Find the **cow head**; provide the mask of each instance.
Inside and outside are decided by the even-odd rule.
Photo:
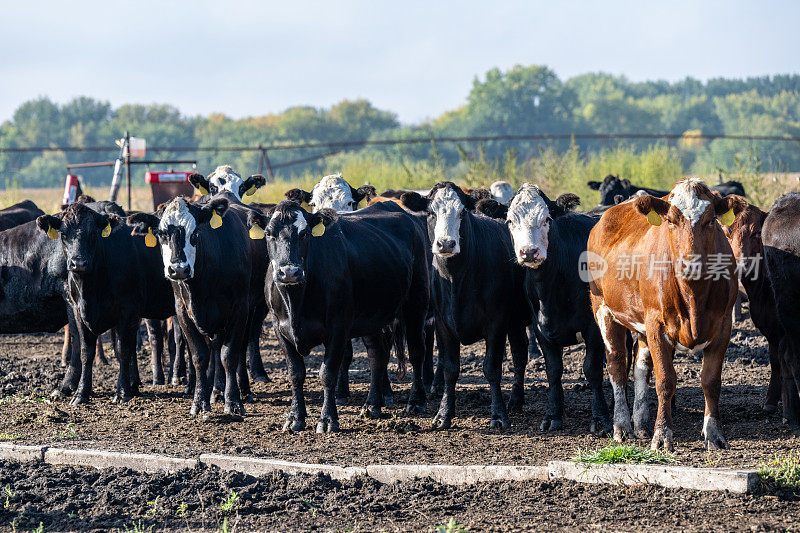
[[[203,224],[210,224],[211,228],[218,227],[222,223],[222,219],[229,206],[227,198],[212,198],[208,203],[201,205],[190,203],[184,197],[177,197],[169,202],[156,214],[137,213],[128,217],[128,222],[134,227],[133,234],[145,235],[147,244],[147,234],[155,235],[161,248],[165,277],[171,280],[184,280],[192,278],[195,272],[195,263],[197,252],[201,239],[198,231]]]
[[[355,190],[341,175],[337,174],[323,177],[314,187],[310,193],[299,189],[292,189],[285,194],[287,199],[301,204],[303,208],[309,207],[315,212],[321,209],[332,209],[339,212],[353,211],[366,207],[369,201],[377,195],[376,189],[371,185],[364,185]]]
[[[454,256],[460,252],[463,235],[461,230],[462,222],[468,212],[475,209],[475,199],[468,195],[459,187],[452,182],[445,181],[435,184],[426,197],[422,197],[418,193],[412,192],[403,194],[401,200],[404,206],[413,211],[423,211],[428,213],[428,230],[432,245],[432,252],[439,257],[446,258]]]
[[[685,262],[689,257],[700,257],[704,259],[710,251],[716,250],[715,241],[719,229],[717,217],[723,225],[730,225],[742,209],[742,205],[733,199],[714,194],[700,178],[687,178],[677,183],[665,200],[645,194],[632,200],[639,213],[646,218],[651,225],[658,226],[665,222],[668,230],[670,248],[673,258],[684,258],[684,263],[674,265],[678,274],[688,266]]]
[[[306,279],[306,266],[309,248],[312,239],[321,237],[329,226],[337,220],[337,213],[330,209],[321,209],[313,213],[307,211],[296,202],[284,201],[263,213],[252,211],[248,213],[248,226],[251,231],[251,238],[256,234],[252,231],[256,226],[262,230],[266,239],[273,279],[277,283],[284,285],[302,285]]]
[[[532,268],[538,268],[547,258],[550,225],[554,217],[564,214],[567,210],[559,204],[550,200],[537,186],[526,183],[522,185],[511,201],[506,217],[507,222],[512,239],[516,259],[519,264]],[[580,202],[575,195],[562,195],[563,203],[572,207],[576,200]]]
[[[514,188],[506,181],[497,181],[492,183],[489,189],[493,198],[498,202],[505,205],[509,205],[514,195]]]
[[[206,179],[201,174],[195,173],[189,176],[189,182],[204,195],[208,194],[213,195],[223,191],[230,192],[240,200],[246,195],[252,195],[259,188],[265,185],[266,181],[265,177],[259,174],[253,175],[245,180],[228,165],[218,166]]]
[[[628,198],[633,194],[632,185],[628,179],[621,179],[617,176],[611,175],[607,175],[602,182],[594,181],[586,182],[591,189],[599,191],[601,196],[599,205],[614,205],[619,202],[614,201],[617,196],[621,196],[623,200]]]
[[[100,240],[109,236],[114,228],[119,224],[121,218],[112,214],[101,214],[81,203],[73,203],[56,215],[44,215],[37,218],[37,226],[51,238],[56,239],[60,238],[65,255],[68,271],[79,274],[92,271]]]
[[[734,212],[738,212],[730,226],[723,225],[722,228],[731,246],[734,256],[741,260],[746,260],[763,256],[763,245],[761,237],[762,230],[767,214],[757,207],[747,202],[745,198],[737,195],[730,195],[726,197],[739,209],[734,208]]]

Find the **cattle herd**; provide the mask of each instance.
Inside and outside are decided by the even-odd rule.
[[[727,449],[720,419],[721,370],[732,327],[732,309],[741,284],[749,298],[752,321],[768,340],[772,375],[763,407],[774,412],[781,402],[785,420],[800,425],[800,336],[800,313],[800,193],[788,193],[767,213],[747,202],[740,183],[731,182],[710,188],[698,178],[682,179],[670,192],[641,188],[614,176],[588,184],[601,192],[601,205],[581,213],[579,197],[567,193],[553,200],[535,185],[524,184],[516,191],[503,181],[488,188],[466,189],[444,180],[425,193],[353,187],[339,175],[325,177],[309,192],[293,188],[279,204],[242,203],[266,181],[259,175],[244,179],[227,165],[204,177],[196,173],[189,179],[202,195],[175,198],[152,213],[124,212],[118,205],[85,197],[50,216],[26,201],[0,212],[0,333],[55,332],[67,325],[64,378],[54,393],[81,405],[92,395],[92,371],[100,334],[111,331],[120,369],[114,401],[125,402],[138,394],[137,336],[143,319],[150,337],[154,385],[185,378],[193,415],[207,416],[216,400],[234,417],[242,416],[251,397],[250,380],[268,380],[259,353],[259,335],[268,314],[287,363],[293,395],[283,430],[300,431],[306,427],[305,358],[315,346],[325,346],[320,375],[324,395],[316,432],[338,431],[337,406],[348,400],[352,338],[363,340],[372,379],[362,414],[376,418],[393,396],[387,365],[394,347],[401,375],[410,362],[411,385],[406,408],[408,416],[424,415],[429,397],[442,396],[432,425],[448,429],[456,415],[456,385],[460,370],[460,346],[485,341],[484,373],[490,389],[489,427],[510,428],[509,413],[523,409],[525,372],[530,352],[543,354],[550,393],[540,429],[550,431],[564,427],[563,349],[585,343],[584,372],[591,392],[592,432],[613,433],[615,440],[650,437],[653,449],[674,447],[672,412],[678,378],[673,365],[674,352],[702,352],[700,383],[705,397],[704,438],[707,449]],[[508,342],[514,373],[510,398],[504,399],[500,381]],[[649,422],[647,395],[652,374],[659,403],[655,423]],[[602,388],[606,367],[614,394],[611,408]],[[625,396],[630,373],[635,386],[632,413]],[[165,338],[175,347],[166,363]]]

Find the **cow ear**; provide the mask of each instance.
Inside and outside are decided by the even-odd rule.
[[[728,227],[733,224],[737,216],[747,209],[748,203],[746,199],[737,195],[730,195],[723,197],[716,191],[712,191],[714,198],[714,205],[715,213],[718,218],[720,223]]]
[[[194,187],[198,189],[201,194],[206,195],[210,194],[209,190],[210,184],[208,180],[202,175],[198,173],[194,173],[189,176],[189,181]]]
[[[645,216],[650,224],[656,226],[660,225],[663,217],[666,215],[670,207],[669,203],[659,198],[654,197],[650,195],[645,195],[635,199],[634,202],[635,206],[640,213]]]
[[[317,237],[322,236],[327,228],[338,219],[338,215],[336,211],[328,208],[322,208],[318,212],[306,215],[307,221],[312,228],[312,236]]]
[[[239,192],[240,197],[243,197],[245,195],[250,196],[254,194],[258,188],[263,187],[266,183],[266,179],[263,175],[259,174],[255,174],[246,179],[240,187]]]
[[[475,211],[488,217],[492,218],[505,220],[508,212],[508,206],[501,204],[493,199],[485,198],[476,202]]]
[[[298,188],[288,190],[285,194],[286,199],[298,203],[302,208],[308,212],[311,212],[312,210],[309,204],[312,198],[312,194],[311,193]]]
[[[588,187],[593,190],[598,190],[600,189],[601,183],[597,181],[588,181],[587,184]]]
[[[127,217],[127,224],[132,227],[131,235],[146,235],[155,231],[156,231],[160,223],[160,218],[152,214],[144,213],[137,213]]]
[[[249,235],[251,239],[258,240],[265,237],[264,229],[266,226],[269,219],[268,217],[261,213],[256,211],[249,211],[247,217],[247,226],[249,230]]]
[[[350,189],[353,197],[357,204],[357,209],[362,209],[368,205],[371,200],[377,196],[377,192],[374,186],[366,184],[356,189]]]
[[[485,199],[492,199],[494,198],[489,190],[483,187],[478,187],[470,191],[469,195],[476,203],[476,209],[477,207],[477,203]]]
[[[222,219],[229,207],[229,203],[227,199],[223,197],[218,198],[214,198],[202,207],[198,217],[196,217],[198,225],[207,222],[208,222],[214,230],[218,228],[222,225]]]
[[[555,203],[559,206],[566,212],[570,212],[575,210],[581,203],[580,197],[572,193],[566,193],[561,195],[556,199]]]
[[[422,212],[427,210],[430,202],[430,199],[421,196],[419,193],[411,191],[402,194],[400,198],[402,205],[415,212]]]
[[[59,217],[51,215],[42,215],[36,219],[37,226],[52,239],[58,239],[58,231],[61,227],[62,221]]]

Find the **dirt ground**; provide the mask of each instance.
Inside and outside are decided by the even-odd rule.
[[[318,375],[320,352],[309,357],[306,387],[309,409],[309,430],[294,434],[280,431],[291,398],[284,360],[268,327],[262,338],[262,356],[272,382],[254,384],[255,402],[246,404],[247,414],[242,422],[223,416],[221,404],[213,405],[215,414],[204,422],[189,415],[190,399],[183,394],[183,386],[143,386],[142,396],[123,406],[111,404],[117,369],[116,362],[96,367],[94,397],[89,405],[72,407],[63,400],[50,401],[49,395],[64,373],[58,363],[61,335],[0,335],[0,439],[23,444],[49,444],[70,447],[160,453],[193,457],[206,451],[348,466],[381,463],[498,464],[544,464],[551,459],[569,459],[578,450],[605,446],[610,439],[589,434],[590,394],[582,375],[583,350],[576,348],[565,354],[565,430],[545,434],[539,430],[547,393],[543,359],[532,360],[528,365],[525,412],[511,416],[512,430],[501,432],[488,429],[489,393],[482,372],[483,344],[463,348],[455,427],[444,431],[430,429],[438,401],[429,401],[427,415],[408,418],[402,413],[409,387],[407,381],[394,384],[396,404],[385,409],[385,419],[371,421],[358,416],[368,388],[368,365],[359,342],[351,372],[351,404],[339,408],[341,433],[317,436],[313,430],[322,403]],[[472,529],[540,527],[634,529],[672,525],[690,529],[759,529],[799,523],[798,505],[769,496],[743,497],[648,488],[588,487],[566,483],[487,484],[456,488],[421,482],[388,487],[367,480],[341,484],[322,478],[273,478],[258,480],[205,471],[184,476],[156,477],[127,472],[104,473],[44,467],[18,467],[0,464],[0,490],[17,478],[34,493],[22,508],[31,507],[26,524],[35,527],[39,520],[69,529],[122,527],[134,519],[158,527],[218,528],[219,512],[208,507],[188,522],[175,514],[181,498],[212,502],[230,488],[244,482],[250,492],[269,495],[241,501],[240,518],[245,529],[273,529],[277,527],[368,530],[387,529],[426,529],[452,517]],[[780,415],[768,415],[761,409],[770,373],[766,343],[749,320],[736,324],[723,372],[721,414],[730,451],[705,453],[702,440],[703,397],[699,385],[700,357],[678,355],[676,363],[679,379],[675,419],[676,459],[683,465],[752,467],[800,448],[800,438],[782,424]],[[79,501],[74,522],[60,522],[69,512],[66,501],[82,500],[84,487],[89,486],[86,502],[119,502],[112,512]],[[148,501],[162,493],[172,507],[171,515],[145,516]],[[35,493],[42,486],[55,487],[72,498],[63,501]],[[143,381],[150,383],[148,355],[144,350],[139,357]],[[0,525],[9,524],[21,509],[2,511]],[[504,366],[506,394],[510,391],[510,356]],[[74,478],[75,489],[62,487],[63,477]],[[651,418],[655,415],[655,393],[651,390]],[[58,508],[44,503],[62,501]]]

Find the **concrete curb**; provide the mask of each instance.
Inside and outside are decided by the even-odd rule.
[[[19,462],[40,462],[44,461],[44,446],[32,446],[18,445],[11,443],[0,443],[0,459],[11,460]]]
[[[587,483],[634,484],[650,484],[670,488],[748,493],[756,492],[761,485],[757,471],[714,468],[696,468],[670,465],[588,464],[565,461],[551,461],[545,466],[511,465],[411,465],[395,464],[371,465],[364,467],[345,467],[334,465],[299,463],[272,459],[211,454],[203,454],[197,459],[173,457],[163,455],[55,448],[0,443],[0,459],[24,463],[42,462],[54,465],[80,466],[98,468],[125,468],[148,473],[171,473],[194,468],[201,464],[257,476],[278,472],[290,474],[328,475],[336,480],[347,480],[359,477],[370,477],[382,483],[393,483],[419,478],[429,478],[442,484],[457,485],[496,481],[567,480]]]
[[[128,453],[93,450],[78,450],[58,448],[45,448],[44,453],[44,463],[56,465],[68,465],[93,467],[98,469],[115,467],[120,468],[127,468],[148,473],[173,473],[185,469],[195,468],[198,464],[197,459],[188,459],[150,454]]]
[[[344,467],[332,465],[298,463],[279,460],[245,457],[230,456],[217,454],[202,454],[199,459],[201,463],[219,468],[223,470],[232,470],[255,476],[281,471],[291,475],[302,474],[328,474],[332,479],[345,480],[368,475],[367,469],[363,467]]]
[[[670,488],[680,488],[697,490],[728,491],[736,493],[749,493],[757,490],[760,483],[758,473],[753,471],[713,468],[695,468],[682,466],[660,465],[612,464],[597,465],[564,461],[551,461],[548,465],[550,479],[566,479],[587,483],[604,483],[634,485],[639,484],[650,484]]]

